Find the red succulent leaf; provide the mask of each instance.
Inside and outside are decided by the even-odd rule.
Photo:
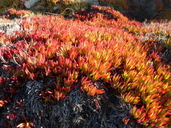
[[[83,77],[81,80],[82,85],[88,84],[92,81],[87,79],[89,78],[87,77]]]
[[[23,123],[19,123],[21,124],[17,125],[17,128],[30,128],[35,125],[33,124],[35,123],[30,122],[27,122]]]
[[[6,51],[4,54],[4,57],[6,60],[10,60],[12,57],[13,56],[11,52],[10,51]]]
[[[61,98],[62,99],[66,97],[64,93],[55,89],[54,92],[53,98],[57,100],[58,102]]]
[[[129,122],[130,120],[128,117],[124,117],[122,120],[126,126]]]
[[[23,103],[23,100],[21,100],[17,102],[16,101],[17,105],[13,107],[17,108],[20,107],[23,109],[27,109],[26,108],[22,103]]]
[[[62,87],[61,89],[61,93],[62,92],[65,94],[69,93],[71,91],[71,87]]]
[[[0,100],[0,107],[4,107],[2,106],[6,105],[4,104],[8,102],[4,100]]]
[[[96,89],[98,88],[94,85],[85,84],[83,85],[82,85],[81,89],[84,91],[88,92],[86,93],[92,96],[105,93],[104,89]]]
[[[6,77],[0,77],[0,87],[6,83],[7,79]]]
[[[72,47],[69,52],[69,57],[71,61],[72,59],[72,61],[76,59],[78,55],[78,51],[73,47]]]
[[[52,98],[51,100],[53,93],[50,89],[51,88],[47,88],[47,89],[39,94],[39,96],[45,100],[45,102],[52,101]]]
[[[14,114],[10,114],[5,117],[10,120],[14,120],[14,118],[18,115]]]

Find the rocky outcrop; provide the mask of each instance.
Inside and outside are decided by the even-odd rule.
[[[13,2],[7,2],[5,1],[1,2],[0,0],[0,8],[1,6],[0,12],[4,11],[5,9],[14,8],[23,9],[27,9],[38,12],[42,12],[59,13],[63,13],[64,15],[68,15],[74,12],[75,13],[82,9],[80,8],[85,8],[89,6],[90,5],[97,5],[97,4],[105,6],[110,6],[116,10],[120,11],[121,12],[134,18],[139,21],[144,21],[145,19],[158,18],[167,18],[171,17],[166,14],[168,13],[164,13],[166,10],[171,9],[171,1],[169,0],[140,0],[142,1],[136,0],[27,0],[23,2],[23,1],[16,0]],[[163,16],[163,14],[166,15],[168,16]]]
[[[20,27],[19,23],[15,22],[9,22],[7,23],[0,23],[0,32],[5,33],[8,35],[15,31],[20,31],[21,28]]]
[[[27,2],[26,0],[24,4],[27,9],[29,9],[34,6],[37,5],[35,4],[41,1],[39,0],[27,0]]]

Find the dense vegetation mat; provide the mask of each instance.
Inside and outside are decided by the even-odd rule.
[[[158,23],[160,22],[144,23],[140,23],[129,19],[118,12],[108,7],[93,6],[89,9],[83,9],[80,13],[74,14],[72,19],[66,19],[58,16],[26,16],[21,19],[20,26],[20,30],[9,33],[1,32],[0,37],[0,64],[1,68],[0,77],[0,107],[1,114],[0,121],[2,127],[13,128],[28,128],[32,127],[55,128],[78,128],[82,127],[95,128],[99,127],[104,128],[137,128],[141,127],[162,128],[166,128],[171,126],[171,120],[170,116],[171,108],[171,90],[170,45],[170,22]],[[20,15],[22,11],[10,10],[10,15]]]

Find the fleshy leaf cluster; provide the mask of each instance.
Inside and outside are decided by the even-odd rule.
[[[24,17],[21,24],[22,28],[22,31],[16,31],[14,35],[8,36],[4,33],[1,33],[0,38],[0,57],[2,69],[9,73],[9,78],[0,77],[0,89],[4,91],[3,95],[0,100],[0,107],[4,107],[12,102],[12,96],[18,93],[23,83],[30,80],[37,81],[43,80],[44,81],[51,79],[52,81],[50,86],[45,84],[39,95],[43,102],[54,103],[66,98],[69,93],[75,88],[79,88],[84,93],[91,97],[96,96],[104,95],[108,90],[112,89],[122,96],[125,102],[134,105],[133,109],[130,112],[139,123],[144,126],[154,128],[154,127],[163,128],[171,127],[171,116],[170,118],[171,110],[171,85],[171,71],[170,62],[164,54],[170,50],[170,30],[167,29],[170,24],[165,25],[164,23],[139,23],[124,16],[119,12],[108,7],[92,6],[90,10],[83,9],[81,13],[75,14],[73,19],[66,20],[65,18],[52,16],[40,16]],[[23,122],[17,126],[33,126],[32,122],[28,122],[24,114],[23,116],[24,122]],[[105,83],[105,87],[100,86],[96,83],[100,81]],[[19,107],[25,109],[21,102],[17,103]],[[165,26],[162,29],[158,26]],[[10,118],[15,118],[15,114]],[[129,119],[124,120],[128,123]]]

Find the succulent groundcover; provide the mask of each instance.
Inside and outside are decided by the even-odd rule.
[[[154,128],[167,128],[171,127],[171,85],[171,68],[170,64],[171,58],[170,41],[171,39],[170,32],[170,21],[159,22],[155,21],[141,23],[130,19],[121,14],[120,12],[113,10],[109,7],[92,6],[88,9],[82,9],[82,11],[76,14],[70,19],[66,19],[62,16],[42,15],[25,16],[19,19],[19,23],[20,29],[9,32],[1,31],[0,36],[0,127],[7,128],[108,128],[141,128],[145,127]],[[5,17],[24,15],[28,11],[10,9]]]

